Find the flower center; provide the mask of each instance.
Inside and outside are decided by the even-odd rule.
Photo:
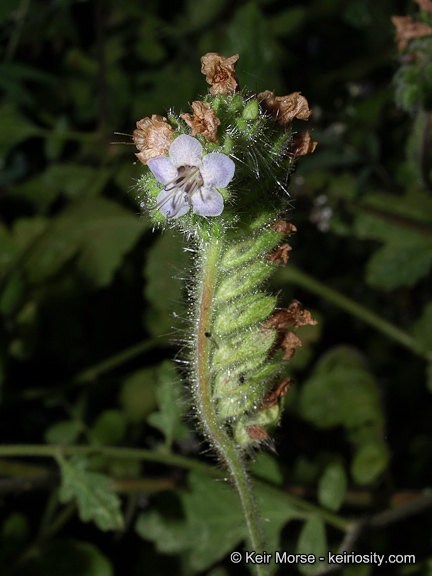
[[[185,201],[189,201],[190,197],[204,184],[201,174],[198,167],[185,165],[178,168],[178,176],[164,187],[166,191],[173,191],[174,194],[179,196],[183,195]]]
[[[178,168],[178,174],[174,179],[164,186],[164,190],[168,193],[163,200],[156,205],[151,210],[159,209],[163,206],[169,204],[172,210],[165,210],[165,213],[168,218],[175,218],[186,203],[190,205],[190,200],[193,194],[199,190],[204,185],[204,181],[198,167],[185,165]]]

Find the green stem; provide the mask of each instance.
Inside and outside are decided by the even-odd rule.
[[[117,459],[131,459],[144,460],[163,463],[174,466],[178,466],[200,472],[208,475],[212,475],[212,469],[205,464],[179,455],[152,451],[143,449],[107,447],[83,446],[47,445],[0,445],[0,458],[11,457],[43,457],[58,458],[59,454],[67,456],[97,454],[101,454],[108,458]]]
[[[227,476],[225,472],[207,464],[185,457],[164,452],[160,453],[143,449],[109,447],[46,445],[0,445],[0,458],[19,457],[31,457],[35,458],[46,457],[58,459],[60,453],[64,457],[79,455],[100,454],[107,458],[118,459],[132,459],[157,462],[173,466],[178,466],[217,478],[223,479]],[[263,482],[257,481],[257,485],[264,491],[276,496],[280,499],[301,510],[314,514],[324,520],[329,524],[344,531],[348,529],[351,523],[340,516],[327,511],[299,497],[280,490]]]
[[[196,407],[198,416],[208,442],[216,449],[229,471],[240,498],[248,532],[250,549],[259,552],[263,550],[263,540],[259,517],[251,485],[245,467],[241,451],[234,444],[223,425],[218,420],[211,392],[212,375],[209,368],[212,340],[208,336],[211,331],[212,310],[213,296],[216,284],[217,266],[223,243],[222,233],[215,224],[208,240],[202,242],[201,250],[202,260],[198,282],[200,292],[197,303],[198,317],[196,339],[196,380],[195,385]],[[267,568],[263,565],[256,565],[256,575],[261,576],[267,574]]]
[[[372,326],[387,336],[428,361],[432,361],[432,353],[422,351],[414,337],[387,321],[364,306],[320,282],[290,263],[286,268],[278,272],[277,282],[281,281],[300,286],[322,297],[343,309],[349,313]]]

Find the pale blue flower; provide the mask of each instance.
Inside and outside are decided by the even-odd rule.
[[[151,210],[159,210],[166,218],[177,218],[187,213],[191,207],[193,212],[202,216],[217,216],[222,213],[224,206],[224,200],[217,188],[225,188],[234,176],[235,164],[229,157],[221,153],[209,153],[202,158],[203,148],[198,140],[188,135],[180,135],[172,143],[169,150],[169,156],[162,156],[148,160],[147,165],[160,183],[165,185],[157,198],[157,203]]]

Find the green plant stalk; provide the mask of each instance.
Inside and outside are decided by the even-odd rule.
[[[278,273],[278,280],[291,283],[306,289],[331,302],[356,317],[370,325],[390,338],[413,352],[429,361],[432,361],[432,353],[428,352],[423,352],[419,347],[416,339],[409,334],[381,317],[366,307],[359,304],[346,296],[318,281],[308,274],[291,264]]]
[[[157,462],[170,466],[178,466],[201,473],[214,478],[226,479],[226,472],[197,460],[170,453],[160,453],[150,450],[130,448],[82,446],[38,445],[2,445],[0,449],[0,458],[13,458],[18,457],[39,458],[44,457],[58,459],[59,453],[64,457],[69,457],[79,455],[85,455],[100,454],[107,458],[120,459],[132,459]],[[351,522],[338,515],[323,509],[296,496],[282,491],[257,479],[256,484],[266,491],[299,509],[315,515],[336,528],[345,531],[351,526]]]
[[[215,225],[208,241],[202,243],[199,252],[202,256],[202,263],[200,267],[200,280],[201,291],[197,302],[198,318],[196,337],[197,371],[194,387],[197,412],[207,440],[216,450],[218,454],[223,460],[232,478],[235,487],[239,495],[245,518],[249,537],[249,545],[250,549],[258,552],[263,550],[263,540],[259,517],[251,485],[246,472],[241,451],[233,442],[226,430],[220,423],[215,412],[215,404],[211,394],[210,353],[211,339],[207,336],[210,332],[213,303],[217,274],[217,267],[223,243],[223,236]],[[259,576],[267,574],[266,565],[256,565],[256,574]]]

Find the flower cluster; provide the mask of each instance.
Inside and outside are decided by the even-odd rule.
[[[169,117],[154,115],[139,120],[133,135],[133,140],[139,151],[135,156],[148,167],[155,180],[146,179],[146,187],[150,197],[156,200],[154,204],[144,202],[151,213],[158,211],[165,219],[176,220],[189,212],[206,217],[219,217],[224,210],[225,199],[230,198],[230,194],[224,190],[235,176],[242,182],[249,177],[255,178],[260,174],[274,172],[273,180],[278,183],[282,182],[294,159],[314,151],[316,144],[307,132],[298,132],[292,135],[289,130],[294,119],[307,120],[311,113],[306,99],[298,92],[280,97],[269,91],[256,95],[246,96],[240,92],[235,70],[238,60],[238,54],[227,58],[215,53],[208,53],[201,58],[201,70],[210,86],[210,94],[203,99],[192,102],[191,112]],[[239,215],[243,213],[246,206],[254,207],[262,200],[250,191],[248,198],[237,197]],[[287,260],[288,248],[284,247],[284,252],[274,258]],[[155,179],[161,189],[156,198]],[[273,186],[261,182],[270,191]],[[263,149],[259,152],[254,149],[258,147]],[[275,173],[281,171],[282,177]],[[286,159],[288,165],[282,165]]]

